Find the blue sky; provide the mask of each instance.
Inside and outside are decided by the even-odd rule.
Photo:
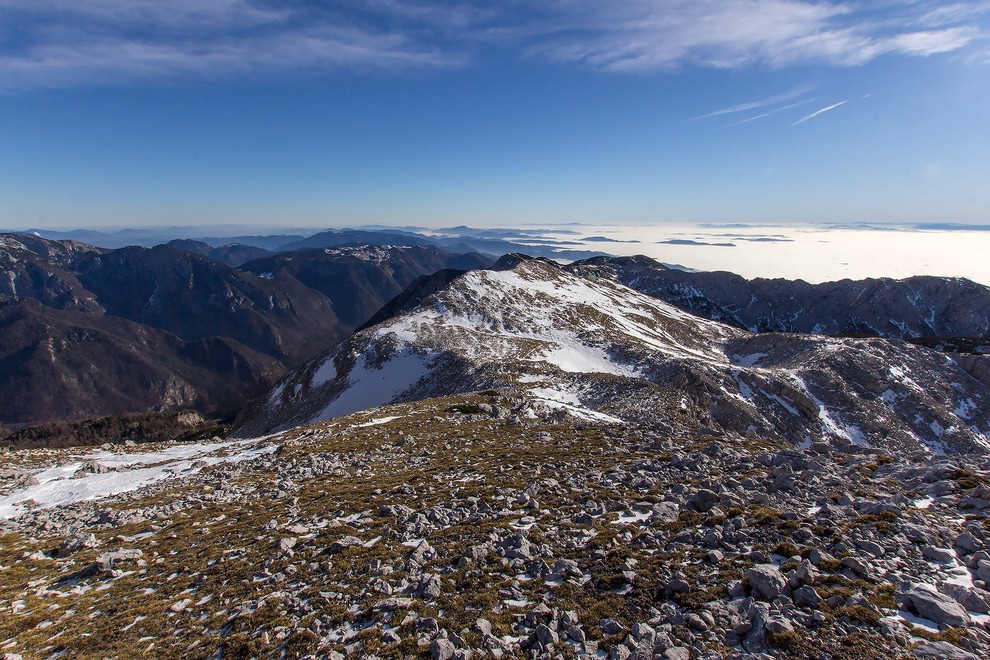
[[[0,227],[42,228],[227,223],[334,227],[370,223],[438,226],[451,224],[733,222],[990,222],[990,2],[751,0],[504,0],[500,2],[449,2],[442,0],[347,0],[335,2],[220,0],[0,0]]]

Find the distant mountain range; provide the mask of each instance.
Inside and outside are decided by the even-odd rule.
[[[102,249],[71,241],[50,241],[32,235],[0,235],[0,401],[0,424],[13,425],[108,414],[191,407],[212,414],[229,415],[291,367],[347,335],[417,277],[443,267],[477,267],[491,262],[481,255],[452,255],[433,247],[318,250],[287,254],[235,269],[206,256],[168,246]],[[321,274],[333,279],[321,282]]]
[[[152,247],[99,248],[75,241],[55,241],[24,234],[0,234],[0,395],[7,403],[0,412],[0,425],[12,426],[92,416],[193,408],[207,415],[232,416],[285,373],[345,339],[357,329],[379,323],[451,285],[461,273],[490,265],[494,259],[478,252],[453,252],[414,232],[330,231],[279,246],[299,249],[277,252],[240,242],[216,246],[187,238]],[[597,256],[557,268],[561,274],[592,282],[614,282],[735,330],[896,338],[954,350],[962,345],[971,353],[990,352],[990,290],[967,280],[929,277],[851,281],[812,285],[801,281],[746,279],[730,273],[685,272],[646,258]],[[526,238],[526,233],[451,231],[449,246],[465,248],[486,241],[511,245],[501,237]],[[550,298],[538,304],[558,304]]]
[[[405,228],[370,227],[360,229],[294,230],[301,233],[270,235],[243,235],[224,237],[211,236],[201,237],[189,236],[196,228],[150,229],[130,229],[111,232],[88,230],[56,231],[38,229],[22,233],[52,240],[69,240],[106,248],[134,246],[150,247],[165,244],[205,255],[235,267],[264,254],[251,252],[251,247],[270,253],[295,251],[300,249],[368,245],[434,247],[453,253],[479,252],[494,259],[505,253],[520,251],[536,256],[568,260],[582,259],[606,254],[581,248],[580,244],[566,240],[546,240],[540,230],[478,228],[462,227],[434,230],[413,227]],[[564,230],[556,233],[579,235],[573,230]]]

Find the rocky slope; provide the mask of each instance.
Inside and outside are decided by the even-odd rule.
[[[353,414],[268,437],[229,443],[17,453],[8,463],[0,491],[0,650],[25,657],[405,657],[744,658],[978,658],[990,655],[990,517],[990,467],[985,456],[954,456],[816,443],[805,449],[733,434],[714,434],[685,417],[674,432],[565,415],[525,386],[493,392],[408,403]]]
[[[701,318],[605,278],[583,277],[544,261],[509,256],[493,269],[422,279],[364,329],[284,378],[268,396],[246,411],[239,421],[239,435],[261,434],[389,403],[519,384],[561,412],[593,420],[625,420],[673,432],[689,418],[715,432],[760,437],[802,446],[824,440],[838,446],[858,444],[904,451],[924,450],[939,453],[986,453],[990,447],[990,365],[986,356],[949,356],[898,341],[879,339],[840,339],[806,335],[752,333]]]
[[[204,256],[172,247],[100,249],[69,241],[50,241],[33,236],[0,234],[0,338],[6,368],[0,376],[0,424],[27,424],[74,417],[116,414],[192,406],[205,413],[233,415],[243,403],[268,388],[280,374],[350,333],[376,311],[382,302],[421,276],[441,267],[485,262],[481,257],[452,255],[433,249],[374,248],[375,259],[360,259],[358,248],[278,257],[271,273],[234,269]]]
[[[649,258],[641,257],[599,257],[572,264],[573,271],[610,278],[639,291],[657,297],[694,314],[756,332],[790,332],[899,338],[936,337],[985,339],[990,353],[990,288],[962,278],[916,277],[899,280],[885,278],[856,281],[846,280],[813,285],[799,280],[767,279],[748,280],[729,272],[689,272],[669,268]]]

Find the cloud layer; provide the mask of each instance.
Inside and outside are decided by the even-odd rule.
[[[737,68],[749,66],[781,67],[805,61],[843,66],[858,65],[885,54],[923,56],[963,50],[983,41],[990,5],[986,0],[964,0],[949,4],[919,0],[620,0],[605,3],[598,0],[321,0],[0,0],[0,89],[73,86],[154,80],[318,73],[344,69],[397,70],[465,65],[491,51],[517,58],[533,58],[609,71],[640,72],[696,67]]]

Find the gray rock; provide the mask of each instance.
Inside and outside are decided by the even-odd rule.
[[[492,622],[482,618],[478,618],[472,628],[483,635],[491,635],[493,630]]]
[[[922,549],[922,553],[925,558],[937,563],[952,563],[955,559],[955,553],[952,551],[947,549],[930,546],[926,546]]]
[[[638,640],[655,637],[655,630],[647,624],[643,623],[635,623],[630,630],[632,637]]]
[[[950,597],[924,585],[913,589],[908,594],[912,605],[917,611],[919,615],[941,625],[954,626],[967,625],[970,619],[965,609],[958,603]]]
[[[703,489],[692,495],[688,501],[695,509],[701,512],[708,512],[718,503],[719,499],[717,494],[711,490]]]
[[[530,542],[524,537],[518,534],[512,534],[501,544],[505,551],[505,557],[511,559],[515,559],[532,560],[533,556]]]
[[[861,577],[867,577],[870,573],[870,566],[862,559],[855,556],[847,556],[842,558],[841,562],[842,566],[850,569],[857,575]]]
[[[60,545],[57,552],[59,557],[66,557],[80,550],[90,548],[94,548],[98,546],[98,542],[94,534],[80,532],[65,539]]]
[[[806,607],[816,608],[822,602],[822,598],[814,588],[806,585],[799,588],[793,592],[793,597],[794,603],[800,607],[808,606]]]
[[[754,596],[769,601],[773,600],[783,593],[786,586],[787,582],[777,566],[769,564],[765,564],[755,566],[747,571],[747,576],[749,580]]]
[[[425,574],[421,580],[416,592],[417,597],[429,600],[438,597],[442,592],[442,587],[440,578],[436,575],[430,574]]]
[[[608,618],[600,620],[599,626],[606,635],[615,635],[623,632],[624,628],[617,622],[613,619]]]
[[[878,544],[870,540],[860,539],[855,542],[857,547],[867,553],[875,557],[882,557],[885,553],[884,549]]]
[[[454,644],[447,639],[442,638],[438,638],[431,643],[430,648],[431,657],[435,660],[450,660],[453,656],[456,650]]]
[[[943,583],[937,588],[940,592],[948,596],[960,604],[969,612],[973,612],[983,614],[990,614],[990,592],[977,588],[970,588],[959,584],[951,583]]]
[[[792,588],[807,584],[813,584],[818,573],[809,559],[803,559],[791,578],[790,581]]]
[[[771,633],[793,632],[794,628],[790,621],[780,616],[774,616],[769,619],[766,624],[766,630]]]
[[[426,540],[422,540],[412,551],[409,556],[410,561],[416,564],[421,565],[425,564],[426,562],[436,556],[436,552]]]
[[[558,575],[565,577],[582,577],[584,574],[579,567],[576,561],[572,560],[559,560],[552,565],[552,573]]]
[[[774,480],[772,484],[771,489],[775,491],[784,491],[793,489],[797,478],[791,473],[787,473],[786,472],[778,475]]]
[[[705,562],[713,564],[718,564],[723,561],[724,557],[724,553],[719,550],[711,550],[705,554]]]
[[[545,649],[551,645],[559,642],[559,637],[556,631],[553,630],[545,624],[541,624],[537,626],[534,634],[536,639]]]
[[[979,660],[978,656],[964,650],[947,642],[926,642],[914,650],[913,655],[918,658],[922,658],[934,660]]]
[[[348,548],[362,545],[362,541],[354,536],[345,536],[332,543],[328,549],[328,553],[335,554],[342,552]]]
[[[654,521],[665,522],[670,522],[678,519],[679,515],[679,507],[674,502],[661,502],[653,506],[653,514],[652,518]]]
[[[417,629],[424,630],[431,632],[435,632],[439,631],[439,624],[435,618],[430,617],[419,619],[416,623]]]
[[[632,655],[632,651],[627,647],[621,644],[615,644],[609,650],[609,654],[608,656],[610,660],[628,660]]]
[[[101,570],[111,570],[115,564],[140,560],[144,553],[139,549],[120,549],[103,553],[96,560]]]
[[[974,553],[982,549],[983,544],[969,532],[964,532],[955,540],[955,546],[967,553]]]

